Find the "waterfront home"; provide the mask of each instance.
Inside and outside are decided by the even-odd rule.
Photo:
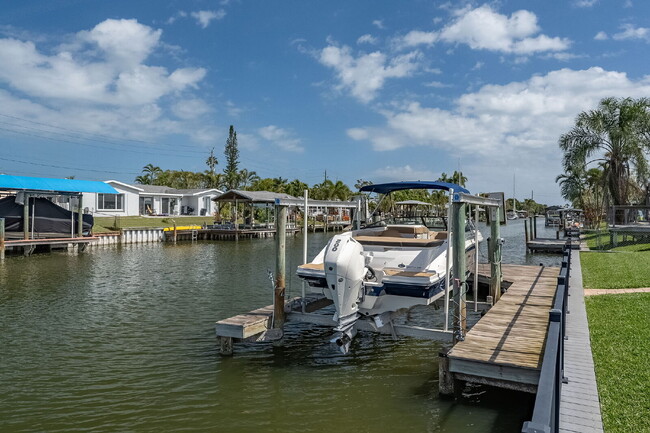
[[[216,210],[216,206],[212,199],[224,193],[220,190],[215,188],[207,189],[176,189],[165,186],[151,185],[129,184],[114,180],[108,180],[103,181],[117,190],[117,194],[84,193],[83,201],[85,210],[97,216],[129,216],[148,215],[152,216],[181,215],[207,216],[213,214]]]

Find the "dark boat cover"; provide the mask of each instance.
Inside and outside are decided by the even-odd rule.
[[[74,224],[74,234],[77,235],[78,215],[76,212],[72,217],[72,212],[65,209],[53,203],[45,198],[30,198],[29,201],[30,206],[29,211],[29,230],[32,231],[32,209],[34,213],[34,224],[33,231],[36,233],[58,233],[70,235],[73,231],[71,225]],[[0,218],[5,218],[5,230],[8,232],[23,232],[23,214],[24,206],[16,203],[16,196],[10,196],[0,200]],[[89,236],[94,222],[93,216],[88,214],[83,214],[83,234]]]

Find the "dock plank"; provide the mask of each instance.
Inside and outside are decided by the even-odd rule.
[[[502,380],[531,384],[531,378],[538,377],[541,367],[548,326],[548,315],[554,300],[559,269],[546,267],[519,265],[502,265],[503,279],[511,284],[501,298],[467,334],[464,340],[455,345],[448,353],[450,361],[450,371],[460,374],[492,377]],[[489,265],[481,264],[479,268],[479,274],[490,275]]]

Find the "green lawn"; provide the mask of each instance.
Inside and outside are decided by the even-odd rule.
[[[117,218],[111,217],[95,217],[94,222],[93,233],[103,233],[118,230],[121,228],[146,227],[173,227],[175,221],[177,226],[194,225],[208,225],[213,224],[214,220],[213,216],[193,216],[155,217],[149,217],[134,216],[130,217],[121,217]]]
[[[650,252],[620,252],[616,253],[594,252],[581,252],[580,256],[583,273],[583,283],[585,288],[592,289],[608,289],[629,288],[650,287]]]
[[[649,324],[650,312],[650,293],[636,293],[634,294],[606,295],[586,297],[586,302],[594,361],[604,426],[606,433],[650,432],[650,328]],[[605,256],[610,254],[599,254]]]
[[[592,250],[632,251],[635,252],[646,251],[650,251],[650,245],[647,236],[639,239],[637,239],[629,235],[625,235],[620,233],[616,234],[616,248],[612,243],[613,239],[612,239],[608,230],[594,231],[589,231],[585,230],[583,236],[588,246]]]

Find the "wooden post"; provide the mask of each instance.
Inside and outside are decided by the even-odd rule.
[[[30,200],[29,194],[25,193],[24,194],[23,217],[24,239],[27,240],[29,239],[29,198]]]
[[[0,218],[0,260],[4,260],[5,256],[5,220],[4,218]]]
[[[465,213],[467,205],[461,202],[453,202],[453,209],[452,228],[453,236],[453,273],[454,279],[453,292],[455,313],[454,316],[454,343],[462,341],[467,330],[466,323],[466,262],[465,241],[466,243],[465,230],[466,218]]]
[[[533,239],[537,239],[537,215],[534,215],[533,218]]]
[[[220,354],[226,356],[232,356],[233,354],[233,338],[231,337],[225,337],[221,336],[219,337],[220,343]]]
[[[173,233],[173,241],[176,245],[177,241],[177,226],[175,221],[174,220]]]
[[[453,374],[449,370],[449,360],[448,356],[447,351],[441,351],[438,358],[439,364],[439,394],[445,396],[452,396],[455,394]]]
[[[286,248],[286,232],[287,206],[279,205],[275,205],[277,218],[276,221],[276,269],[275,278],[274,301],[274,315],[273,324],[274,328],[282,328],[285,321],[285,311],[284,313],[286,278],[285,280]]]
[[[77,236],[82,238],[83,234],[83,198],[82,194],[79,194],[78,199],[78,225]]]
[[[500,212],[498,207],[490,207],[491,231],[491,238],[489,254],[489,259],[491,266],[490,294],[495,303],[499,300],[501,293],[501,246],[499,241],[500,235]]]
[[[524,220],[524,226],[525,238],[526,248],[529,240],[528,222],[527,220]]]

